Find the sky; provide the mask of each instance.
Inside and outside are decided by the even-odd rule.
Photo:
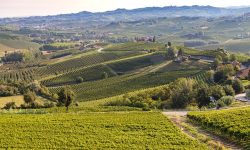
[[[58,14],[75,13],[83,11],[100,12],[110,10],[114,10],[118,8],[123,8],[130,9],[148,7],[159,6],[157,7],[170,6],[178,6],[205,5],[209,5],[213,6],[222,7],[237,6],[250,5],[250,0],[0,0],[0,18],[7,17],[19,17],[36,16],[53,15]]]

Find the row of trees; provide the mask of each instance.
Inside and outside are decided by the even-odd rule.
[[[141,92],[132,94],[127,94],[121,99],[116,101],[110,102],[106,105],[115,106],[127,106],[143,108],[145,110],[153,108],[185,108],[189,106],[198,106],[199,108],[206,107],[216,107],[217,103],[221,105],[219,106],[230,105],[234,98],[235,92],[234,88],[230,85],[215,85],[211,86],[204,82],[185,78],[181,78],[161,88],[153,89],[155,90]]]

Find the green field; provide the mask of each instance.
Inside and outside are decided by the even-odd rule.
[[[185,135],[165,117],[159,113],[154,113],[126,112],[122,113],[100,113],[60,114],[44,114],[36,115],[28,114],[24,115],[20,114],[5,114],[1,115],[0,128],[2,131],[0,143],[0,148],[9,149],[7,148],[22,149],[204,149],[202,150],[208,149],[205,144],[203,144]]]
[[[204,127],[209,129],[217,134],[224,136],[234,141],[236,141],[246,149],[250,149],[250,123],[249,125],[250,119],[250,115],[249,117],[250,111],[250,107],[242,107],[244,108],[240,108],[225,110],[219,110],[200,112],[192,112],[188,114],[188,117]]]
[[[166,84],[178,78],[183,77],[188,77],[194,75],[200,71],[198,70],[192,70],[190,71],[174,71],[162,73],[149,73],[145,72],[125,75],[119,76],[117,76],[103,80],[82,83],[80,84],[75,84],[70,86],[75,92],[77,95],[77,99],[80,101],[99,99],[118,95],[137,90],[152,87],[161,85]],[[53,92],[59,92],[62,87],[53,87],[49,89]]]

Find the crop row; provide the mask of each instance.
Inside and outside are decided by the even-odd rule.
[[[98,53],[86,55],[79,58],[72,59],[61,62],[54,64],[48,65],[39,69],[38,68],[37,74],[40,76],[52,75],[57,74],[64,73],[75,70],[75,69],[88,66],[90,65],[102,63],[103,62],[117,59],[132,56],[140,53],[128,52],[124,52],[122,53]]]
[[[250,123],[249,125],[250,119],[250,115],[249,117],[250,111],[250,107],[243,107],[245,108],[241,108],[233,109],[216,111],[198,112],[192,112],[188,114],[188,117],[201,125],[210,129],[218,134],[231,138],[232,140],[236,140],[238,142],[246,149],[250,149]]]
[[[18,81],[24,81],[29,82],[34,80],[35,78],[34,74],[34,70],[30,69],[26,69],[24,70],[20,70],[3,73],[0,73],[0,80],[5,81],[3,82],[13,81],[17,82]]]
[[[75,92],[77,95],[77,99],[81,101],[84,101],[104,98],[122,94],[125,93],[130,92],[141,89],[157,86],[166,84],[178,78],[182,77],[186,77],[194,74],[198,72],[200,70],[194,70],[190,71],[176,71],[161,73],[137,73],[131,74],[112,77],[107,79],[89,82],[87,82],[79,84],[75,84],[70,86]],[[50,90],[55,93],[59,92],[62,87],[51,87]]]
[[[70,84],[75,84],[80,82],[76,80],[80,77],[82,79],[81,83],[82,82],[92,81],[102,79],[104,79],[106,73],[107,77],[111,77],[117,74],[111,70],[113,69],[111,69],[105,65],[100,64],[102,65],[92,66],[94,67],[84,68],[79,70],[75,70],[71,72],[69,72],[57,77],[43,81],[42,84],[46,86],[58,86]]]
[[[129,113],[78,113],[80,114],[73,113],[49,114],[43,114],[39,115],[31,114],[22,115],[14,114],[7,114],[1,115],[0,126],[1,131],[5,131],[0,134],[0,149],[6,149],[10,148],[15,149],[137,149],[201,149],[205,150],[208,149],[206,145],[198,142],[184,134],[165,117],[162,114],[149,112],[148,113],[134,112]]]

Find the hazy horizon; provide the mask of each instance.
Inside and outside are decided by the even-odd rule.
[[[105,0],[105,2],[100,2],[100,0],[74,0],[76,2],[72,2],[73,0],[36,0],[36,2],[33,0],[0,0],[1,5],[0,6],[0,18],[15,17],[43,16],[51,15],[64,14],[82,12],[80,11],[100,12],[109,11],[119,9],[132,9],[148,7],[154,7],[177,6],[191,6],[196,5],[205,6],[224,7],[228,7],[249,6],[250,2],[246,2],[243,0],[234,0],[222,1],[218,2],[209,0],[199,0],[201,1],[189,0],[184,1],[178,0],[132,0]]]

